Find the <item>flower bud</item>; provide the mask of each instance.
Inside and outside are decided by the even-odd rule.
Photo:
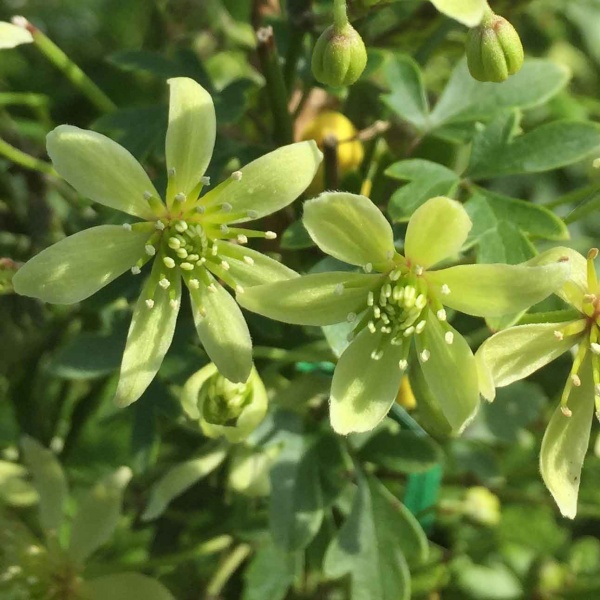
[[[348,86],[356,82],[364,70],[367,60],[366,48],[360,35],[348,22],[341,27],[334,25],[327,28],[318,39],[313,52],[312,61],[312,71],[316,79],[321,83],[335,87]]]
[[[269,495],[271,490],[269,472],[280,450],[279,446],[271,446],[265,449],[252,448],[239,444],[231,456],[229,469],[228,488],[235,492],[250,497],[265,497]]]
[[[501,82],[507,79],[509,75],[517,73],[522,67],[524,60],[524,51],[519,35],[510,22],[504,18],[490,11],[484,18],[480,25],[470,30],[467,39],[467,62],[469,70],[474,79],[484,82]]]
[[[216,438],[223,436],[230,442],[235,443],[242,441],[262,422],[267,410],[268,399],[264,385],[257,372],[253,369],[247,383],[233,383],[219,373],[215,365],[211,363],[198,371],[186,382],[182,395],[183,407],[191,418],[199,420],[201,429],[207,437]]]
[[[464,513],[474,521],[478,522],[484,525],[493,526],[498,524],[501,517],[500,502],[497,496],[485,487],[478,486],[468,488],[466,492],[463,507]]]

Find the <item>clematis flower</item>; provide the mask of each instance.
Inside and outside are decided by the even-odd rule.
[[[559,247],[546,252],[535,259],[538,264],[563,258],[568,258],[571,265],[571,276],[556,293],[571,306],[572,310],[556,312],[547,322],[519,325],[497,333],[483,343],[476,355],[483,374],[481,392],[489,401],[495,398],[495,387],[502,387],[526,377],[571,349],[575,347],[575,358],[558,406],[549,423],[541,445],[540,464],[542,477],[564,517],[575,518],[581,472],[589,441],[594,411],[600,419],[600,289],[594,264],[599,250],[592,249],[586,258],[571,249]]]
[[[252,369],[251,337],[240,309],[220,282],[241,294],[247,286],[295,277],[296,273],[274,260],[246,247],[249,238],[274,238],[276,234],[242,228],[238,224],[268,215],[291,203],[311,182],[323,157],[312,140],[285,146],[256,160],[207,193],[199,196],[208,179],[204,176],[213,150],[216,128],[214,107],[211,97],[200,85],[188,78],[171,78],[169,121],[166,138],[167,188],[164,203],[142,167],[127,150],[103,135],[62,124],[47,136],[47,149],[55,168],[77,191],[95,201],[137,217],[141,222],[98,226],[71,236],[46,249],[27,263],[13,277],[15,292],[53,303],[70,304],[85,299],[129,269],[136,276],[148,261],[153,263],[134,311],[123,359],[115,401],[123,407],[138,399],[153,379],[172,340],[182,292],[182,280],[189,290],[196,330],[207,353],[223,375],[233,382],[246,381]]]
[[[447,321],[446,306],[471,315],[489,317],[518,312],[545,298],[563,282],[569,272],[566,264],[555,264],[533,267],[526,265],[478,264],[436,269],[440,262],[458,253],[466,239],[472,224],[466,212],[458,202],[442,197],[431,198],[413,214],[409,222],[405,242],[405,256],[395,250],[392,228],[377,207],[367,197],[343,193],[325,193],[305,204],[304,225],[314,241],[323,251],[340,260],[364,268],[365,273],[349,272],[318,273],[285,282],[254,287],[239,301],[248,309],[281,321],[306,325],[328,325],[348,321],[354,324],[350,344],[340,357],[333,377],[330,402],[330,415],[333,428],[341,434],[371,430],[385,416],[396,397],[403,374],[407,368],[413,343],[424,380],[453,430],[460,432],[476,412],[479,398],[476,364],[468,343]]]
[[[28,29],[23,26],[23,17],[13,17],[13,23],[4,22],[0,22],[0,49],[10,49],[20,45],[33,42],[33,37]]]

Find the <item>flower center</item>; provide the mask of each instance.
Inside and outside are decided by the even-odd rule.
[[[202,415],[207,422],[214,425],[227,426],[235,426],[238,418],[250,400],[250,389],[248,385],[243,383],[233,383],[219,375],[214,375],[201,389],[199,395],[199,403]]]

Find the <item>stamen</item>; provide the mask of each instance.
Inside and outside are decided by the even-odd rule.
[[[452,345],[454,340],[454,333],[451,331],[447,331],[444,336],[445,341],[448,345]]]
[[[375,325],[373,321],[369,321],[367,325],[368,328],[370,332],[374,334],[377,330]]]
[[[177,254],[178,258],[184,259],[188,257],[188,255],[187,251],[183,248],[178,248],[176,251],[176,256]]]
[[[152,245],[149,244],[145,245],[145,251],[148,256],[154,256],[156,253],[156,248]]]
[[[133,275],[137,275],[141,273],[141,271],[140,267],[136,265],[131,268],[131,272]]]
[[[123,223],[122,225],[123,229],[127,230],[128,231],[132,231],[132,227],[130,223]]]
[[[146,299],[145,302],[148,308],[148,309],[152,309],[154,306],[154,300],[152,299]]]
[[[425,295],[421,294],[416,298],[415,303],[415,307],[421,310],[425,307],[427,303],[427,299]]]
[[[566,406],[561,406],[561,411],[565,417],[570,417],[572,416],[572,411]]]
[[[344,287],[342,283],[338,283],[335,288],[334,293],[337,295],[342,295],[344,291]]]
[[[580,387],[581,385],[581,381],[580,377],[576,374],[572,374],[570,377],[572,382],[575,387]]]
[[[184,233],[188,229],[188,225],[186,221],[178,221],[175,225],[175,229],[180,233]]]
[[[370,262],[365,265],[364,266],[364,271],[368,273],[371,273],[373,269],[373,265]]]
[[[183,262],[180,264],[180,268],[187,271],[191,271],[194,269],[194,265],[188,262]]]
[[[188,262],[197,262],[200,258],[200,256],[199,255],[194,253],[195,254],[190,254],[187,256],[188,260]]]
[[[450,288],[447,284],[443,284],[441,288],[441,293],[444,295],[449,295],[451,292]]]
[[[248,239],[246,235],[242,234],[238,234],[236,240],[237,238],[238,243],[243,245],[248,243]]]
[[[206,209],[205,207],[200,205],[201,206],[196,206],[195,209],[196,213],[200,214],[204,214]]]
[[[351,323],[355,321],[357,317],[356,313],[352,312],[349,312],[347,316],[347,321]]]
[[[165,225],[162,221],[158,220],[157,220],[155,224],[155,228],[160,231],[162,231],[165,229]]]
[[[175,266],[175,262],[173,259],[173,258],[166,256],[167,257],[163,257],[163,262],[166,267],[170,269],[174,268]]]
[[[423,275],[424,271],[424,269],[423,267],[419,265],[415,265],[414,269],[414,273],[418,276],[419,276]]]
[[[181,242],[177,237],[171,236],[173,237],[170,237],[167,243],[170,248],[175,250],[180,248],[181,246]]]
[[[386,252],[386,259],[389,261],[393,260],[394,253],[395,252],[390,250]]]
[[[243,257],[243,261],[250,266],[254,265],[254,259],[251,257],[246,255],[246,256]]]
[[[408,368],[408,361],[405,359],[401,359],[399,362],[399,366],[400,370],[404,371],[405,370]]]
[[[373,315],[375,318],[376,319],[380,319],[381,317],[381,308],[378,306],[374,306],[373,309]]]
[[[241,294],[245,293],[245,289],[241,285],[237,284],[235,288],[237,293],[240,294]]]
[[[167,172],[169,178],[171,178],[175,177],[176,173],[176,169],[174,168],[169,168]]]
[[[414,333],[415,332],[415,328],[414,326],[410,326],[406,328],[403,333],[404,337],[408,337]]]
[[[243,176],[243,175],[242,171],[235,171],[231,173],[231,178],[236,181],[241,181]]]
[[[221,205],[221,210],[226,213],[227,213],[231,212],[233,207],[231,207],[233,206],[229,203],[226,202]]]
[[[430,352],[428,349],[424,349],[420,354],[420,357],[422,362],[426,362],[429,360],[430,356]]]
[[[374,295],[372,291],[369,291],[367,297],[367,304],[370,308],[371,307],[374,305]]]
[[[217,291],[217,289],[214,283],[211,283],[207,288],[210,293],[216,293]]]
[[[564,339],[564,335],[561,331],[557,330],[553,331],[554,335],[557,340],[561,341]]]
[[[197,279],[194,278],[189,280],[189,287],[193,289],[199,289],[200,283],[198,279]]]
[[[445,310],[446,309],[439,309],[436,313],[436,315],[439,321],[444,322],[447,320],[447,314]]]
[[[227,261],[223,260],[222,260],[220,264],[221,266],[224,270],[228,270],[230,269],[230,265]]]
[[[592,290],[596,290],[598,284],[594,261],[598,257],[599,251],[596,247],[589,250],[587,257],[587,277],[588,289]]]
[[[170,281],[166,278],[163,278],[159,280],[158,284],[161,288],[166,290],[170,285]]]
[[[371,354],[371,359],[375,360],[376,361],[380,360],[383,356],[383,351],[381,350],[373,350]]]
[[[205,186],[210,186],[210,177],[208,176],[204,176],[200,178],[200,180],[201,184]]]
[[[178,202],[183,202],[186,200],[186,196],[185,194],[180,192],[175,195],[174,200]]]
[[[248,218],[251,219],[257,219],[259,214],[256,210],[248,210],[247,213]]]
[[[179,307],[179,301],[176,299],[171,299],[169,303],[171,308],[175,310],[176,309]]]
[[[399,270],[393,270],[389,275],[389,277],[390,281],[394,282],[398,280],[401,276],[401,271]]]
[[[225,224],[221,224],[219,227],[221,233],[224,234],[225,234],[229,233],[229,227]]]
[[[266,231],[265,234],[265,239],[272,240],[277,238],[277,234],[275,232],[271,231]]]
[[[415,327],[415,332],[418,334],[422,333],[426,325],[426,320],[421,320]]]
[[[600,344],[592,342],[590,345],[590,347],[592,351],[595,355],[600,355]]]

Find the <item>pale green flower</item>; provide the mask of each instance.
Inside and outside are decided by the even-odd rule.
[[[305,204],[304,225],[313,239],[322,250],[340,260],[363,268],[367,273],[343,272],[311,274],[298,279],[251,288],[240,301],[247,308],[265,316],[292,323],[308,325],[327,325],[348,321],[355,323],[350,344],[340,357],[332,382],[330,413],[333,429],[342,434],[371,430],[386,415],[396,396],[403,374],[407,368],[413,340],[419,366],[427,386],[454,432],[460,432],[476,412],[479,397],[476,364],[468,343],[447,321],[445,306],[476,316],[491,317],[519,312],[544,298],[559,286],[567,276],[568,265],[557,264],[533,267],[527,265],[475,264],[434,269],[440,262],[457,254],[467,238],[472,222],[459,202],[442,197],[430,199],[411,216],[406,235],[404,257],[395,250],[392,228],[377,207],[366,197],[343,193],[326,193]]]
[[[252,351],[249,330],[239,307],[220,282],[234,289],[239,296],[248,286],[296,277],[294,272],[278,262],[244,246],[252,236],[272,239],[276,234],[242,228],[238,224],[263,217],[289,204],[311,183],[322,157],[314,141],[287,145],[256,160],[207,193],[199,196],[208,179],[204,175],[213,150],[216,128],[212,97],[198,84],[189,78],[171,78],[169,122],[166,138],[167,187],[165,203],[143,169],[127,150],[103,135],[63,124],[49,134],[47,140],[48,152],[57,171],[82,195],[143,220],[132,224],[98,226],[66,238],[30,260],[13,276],[14,291],[48,302],[70,304],[85,299],[129,269],[138,275],[146,262],[154,262],[135,308],[124,355],[115,399],[123,407],[137,400],[153,379],[172,340],[182,292],[182,280],[189,289],[197,332],[207,353],[225,377],[235,382],[246,381],[252,368]]]
[[[0,49],[9,49],[24,44],[33,42],[33,37],[29,30],[25,26],[23,17],[14,17],[13,22],[14,23],[0,22]]]
[[[476,354],[482,376],[482,394],[491,401],[495,396],[495,387],[502,387],[524,378],[571,349],[576,348],[572,369],[561,396],[561,400],[548,425],[541,445],[540,464],[542,477],[563,515],[570,518],[575,518],[582,465],[589,445],[591,427],[594,411],[600,418],[600,291],[594,263],[598,250],[591,250],[587,259],[571,249],[559,247],[544,253],[535,259],[538,265],[564,258],[571,264],[570,277],[556,293],[571,306],[573,310],[557,312],[544,322],[516,326],[496,334],[484,342]]]
[[[123,493],[131,477],[130,468],[123,467],[108,475],[95,484],[81,499],[71,522],[66,519],[66,506],[68,499],[68,488],[64,472],[52,452],[31,438],[25,438],[22,443],[24,459],[32,476],[33,484],[39,495],[39,520],[44,537],[43,542],[33,534],[25,524],[15,518],[0,513],[0,595],[3,599],[44,600],[52,599],[71,600],[130,600],[132,591],[146,600],[174,600],[169,591],[157,581],[149,577],[130,572],[87,578],[85,571],[86,564],[93,553],[111,538],[120,519]]]

